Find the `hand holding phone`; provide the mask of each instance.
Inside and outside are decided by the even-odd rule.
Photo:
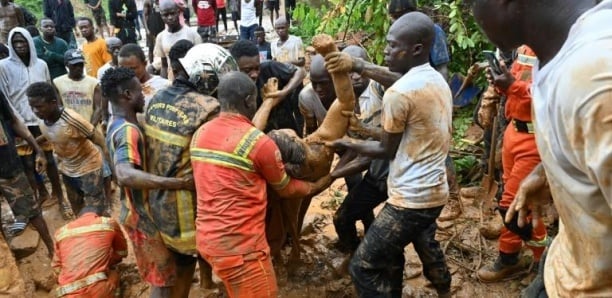
[[[500,75],[503,73],[500,63],[495,54],[495,52],[491,51],[483,51],[483,54],[487,60],[491,69],[495,74]]]

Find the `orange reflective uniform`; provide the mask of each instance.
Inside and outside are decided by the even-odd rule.
[[[214,271],[223,281],[231,297],[277,297],[276,281],[272,267],[265,235],[265,219],[267,199],[266,184],[270,184],[274,189],[288,189],[296,197],[305,196],[310,190],[309,184],[299,180],[292,179],[286,174],[279,149],[271,139],[253,126],[248,118],[235,114],[222,113],[219,117],[203,125],[194,135],[191,146],[191,157],[197,194],[196,239],[198,251],[212,266]],[[257,289],[257,295],[253,294],[253,289]]]
[[[510,71],[515,80],[507,90],[499,90],[507,96],[505,107],[505,115],[509,123],[504,133],[503,142],[502,156],[504,191],[499,206],[507,209],[514,199],[520,183],[541,161],[537,148],[532,126],[531,107],[531,86],[532,80],[531,75],[533,66],[537,59],[534,52],[528,46],[522,46],[517,49],[518,55],[514,62]],[[519,236],[503,227],[499,240],[499,251],[510,254],[520,252],[523,242]],[[533,250],[536,262],[539,259],[544,249],[546,234],[545,226],[540,220],[538,227],[533,229],[531,241],[527,241],[527,246]]]
[[[94,213],[90,212],[84,214],[75,220],[59,229],[55,234],[55,254],[53,258],[52,265],[58,276],[58,282],[57,297],[115,297],[119,279],[118,273],[109,268],[120,262],[123,257],[127,256],[127,243],[117,222],[111,218],[98,216]]]

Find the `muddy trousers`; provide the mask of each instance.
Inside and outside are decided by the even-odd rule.
[[[502,157],[504,190],[501,200],[499,204],[501,216],[505,217],[506,212],[510,205],[513,201],[518,190],[520,183],[540,162],[540,157],[536,146],[534,134],[516,131],[513,123],[510,123],[505,130],[503,142]],[[517,218],[516,215],[512,222],[508,223],[504,223],[499,239],[499,251],[504,255],[516,256],[520,251],[524,241],[529,248],[533,251],[535,261],[539,261],[546,244],[546,239],[547,235],[546,228],[541,219],[535,228],[530,224],[520,229],[516,223]]]
[[[366,175],[355,187],[351,189],[335,213],[333,220],[334,226],[342,248],[353,253],[358,246],[360,241],[357,235],[357,230],[355,224],[360,219],[364,227],[364,235],[374,221],[374,216],[373,209],[387,199],[387,193],[380,190],[378,186],[373,184]]]
[[[245,255],[227,256],[222,257],[204,256],[205,260],[212,266],[214,273],[224,282],[229,298],[240,297],[248,298],[253,297],[263,298],[268,297],[278,297],[278,292],[277,283],[270,256],[268,251],[257,251]]]
[[[349,271],[359,297],[401,297],[404,266],[405,266],[404,251],[405,246],[412,243],[423,265],[423,272],[425,276],[433,285],[439,294],[447,294],[450,290],[451,276],[438,241],[434,238],[437,227],[436,220],[444,206],[426,209],[407,209],[386,204],[378,215],[362,241],[350,262]]]

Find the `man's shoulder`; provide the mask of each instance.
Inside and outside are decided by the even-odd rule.
[[[407,91],[418,89],[428,86],[448,85],[440,74],[428,63],[418,66],[414,67],[393,84],[389,89]]]
[[[35,69],[35,71],[40,71],[49,73],[48,72],[48,66],[46,62],[42,59],[37,57],[36,60],[36,61],[33,66]],[[37,75],[44,75],[44,73],[40,73]]]
[[[434,23],[434,30],[436,31],[434,31],[436,35],[440,35],[441,34],[445,35],[445,32],[441,25],[437,23]]]
[[[64,74],[64,75],[59,76],[54,79],[53,78],[53,83],[57,86],[63,84],[71,79],[68,78],[68,74]]]
[[[292,42],[297,43],[301,43],[303,42],[301,37],[294,35],[289,35],[289,38]]]
[[[170,81],[157,75],[151,75],[151,78],[147,81],[143,84],[145,84],[157,89],[162,89],[160,88],[166,87],[171,85]]]
[[[98,79],[94,77],[89,75],[85,75],[83,81],[83,83],[86,83],[90,85],[93,84],[97,85],[99,83]]]
[[[271,60],[261,62],[260,67],[260,74],[263,74],[264,76],[268,76],[272,77],[280,75],[283,73],[292,73],[297,69],[294,65]]]
[[[301,104],[305,104],[305,103],[309,104],[315,100],[319,100],[319,99],[316,93],[313,88],[311,83],[309,83],[300,91],[299,96],[299,100]]]
[[[86,132],[87,130],[85,126],[91,126],[91,125],[88,120],[87,120],[81,115],[77,112],[71,108],[65,107],[62,113],[61,114],[60,119],[64,120],[65,121],[70,125],[78,127],[80,129],[84,129]]]
[[[139,139],[142,137],[143,133],[138,125],[127,121],[123,118],[113,118],[113,120],[110,124],[108,129],[107,138],[113,138],[113,142],[115,137],[122,133],[126,133],[129,130],[132,134],[136,135]]]

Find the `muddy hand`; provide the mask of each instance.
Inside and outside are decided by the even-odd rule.
[[[286,96],[285,92],[282,90],[278,90],[278,79],[274,77],[271,78],[270,77],[264,86],[263,86],[261,90],[262,96],[263,101],[267,101],[271,99],[273,106],[275,106],[283,100]]]
[[[550,191],[543,167],[540,163],[523,181],[522,181],[517,192],[514,200],[510,206],[505,217],[505,222],[510,223],[517,212],[518,212],[518,218],[517,223],[519,227],[524,227],[527,223],[529,214],[531,216],[531,220],[534,227],[536,227],[542,214],[542,206],[547,203],[550,196]]]
[[[331,73],[343,73],[352,72],[354,66],[353,59],[349,54],[340,52],[333,52],[325,56],[325,66],[327,70]]]
[[[361,122],[357,117],[357,116],[354,112],[350,111],[342,111],[342,115],[348,117],[349,119],[349,126],[348,130],[358,134],[364,133],[365,129]]]
[[[193,176],[186,176],[188,177],[183,177],[179,178],[181,181],[181,185],[182,185],[181,189],[195,191],[195,185],[194,181]]]

